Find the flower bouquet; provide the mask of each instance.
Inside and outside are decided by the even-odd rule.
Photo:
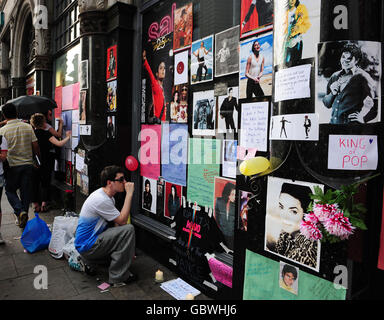
[[[326,241],[333,243],[348,239],[353,233],[356,228],[364,230],[367,230],[364,220],[364,216],[367,210],[362,203],[354,203],[353,195],[357,194],[360,183],[345,186],[341,186],[340,190],[333,190],[329,189],[324,193],[320,187],[316,186],[314,189],[315,192],[309,196],[314,200],[309,206],[309,211],[305,214],[300,226],[300,232],[307,238],[311,240],[317,240]]]

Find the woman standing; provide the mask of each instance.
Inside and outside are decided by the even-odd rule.
[[[46,119],[44,115],[40,113],[37,113],[32,116],[30,121],[35,130],[35,134],[37,138],[40,149],[40,165],[35,172],[33,180],[34,184],[32,200],[34,205],[35,212],[47,212],[47,205],[51,176],[51,172],[50,159],[51,161],[50,150],[52,146],[63,147],[69,140],[71,135],[71,131],[66,131],[66,137],[62,140],[57,139],[47,130],[45,130],[46,124]],[[41,195],[39,191],[41,187]],[[40,199],[41,201],[41,207],[40,204]]]
[[[263,74],[265,61],[264,55],[261,54],[260,51],[261,48],[259,43],[256,39],[252,45],[252,52],[248,58],[246,66],[245,75],[248,79],[247,81],[246,94],[247,98],[252,98],[253,93],[256,97],[260,96],[264,96],[264,93],[260,85],[260,80]]]

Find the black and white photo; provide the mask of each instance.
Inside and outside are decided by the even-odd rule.
[[[194,92],[193,97],[193,126],[192,135],[208,135],[215,136],[216,102],[214,95],[214,90],[207,90],[209,91]]]
[[[340,41],[336,42],[326,42],[318,44],[318,66],[317,89],[317,111],[320,116],[320,123],[341,124],[359,124],[379,122],[381,118],[380,110],[381,64],[381,43],[368,41]]]
[[[238,50],[239,40],[239,26],[236,26],[216,34],[215,37],[215,77],[218,77],[226,75],[235,73],[239,71],[239,54]]]

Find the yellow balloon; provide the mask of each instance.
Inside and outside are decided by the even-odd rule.
[[[245,160],[240,164],[240,171],[243,175],[248,176],[254,175],[262,172],[266,170],[270,167],[270,162],[267,158],[259,156],[251,159]]]

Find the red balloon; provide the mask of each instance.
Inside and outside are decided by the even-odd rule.
[[[138,162],[135,157],[131,156],[127,156],[126,161],[125,159],[125,164],[126,168],[130,171],[135,171],[138,167]]]

